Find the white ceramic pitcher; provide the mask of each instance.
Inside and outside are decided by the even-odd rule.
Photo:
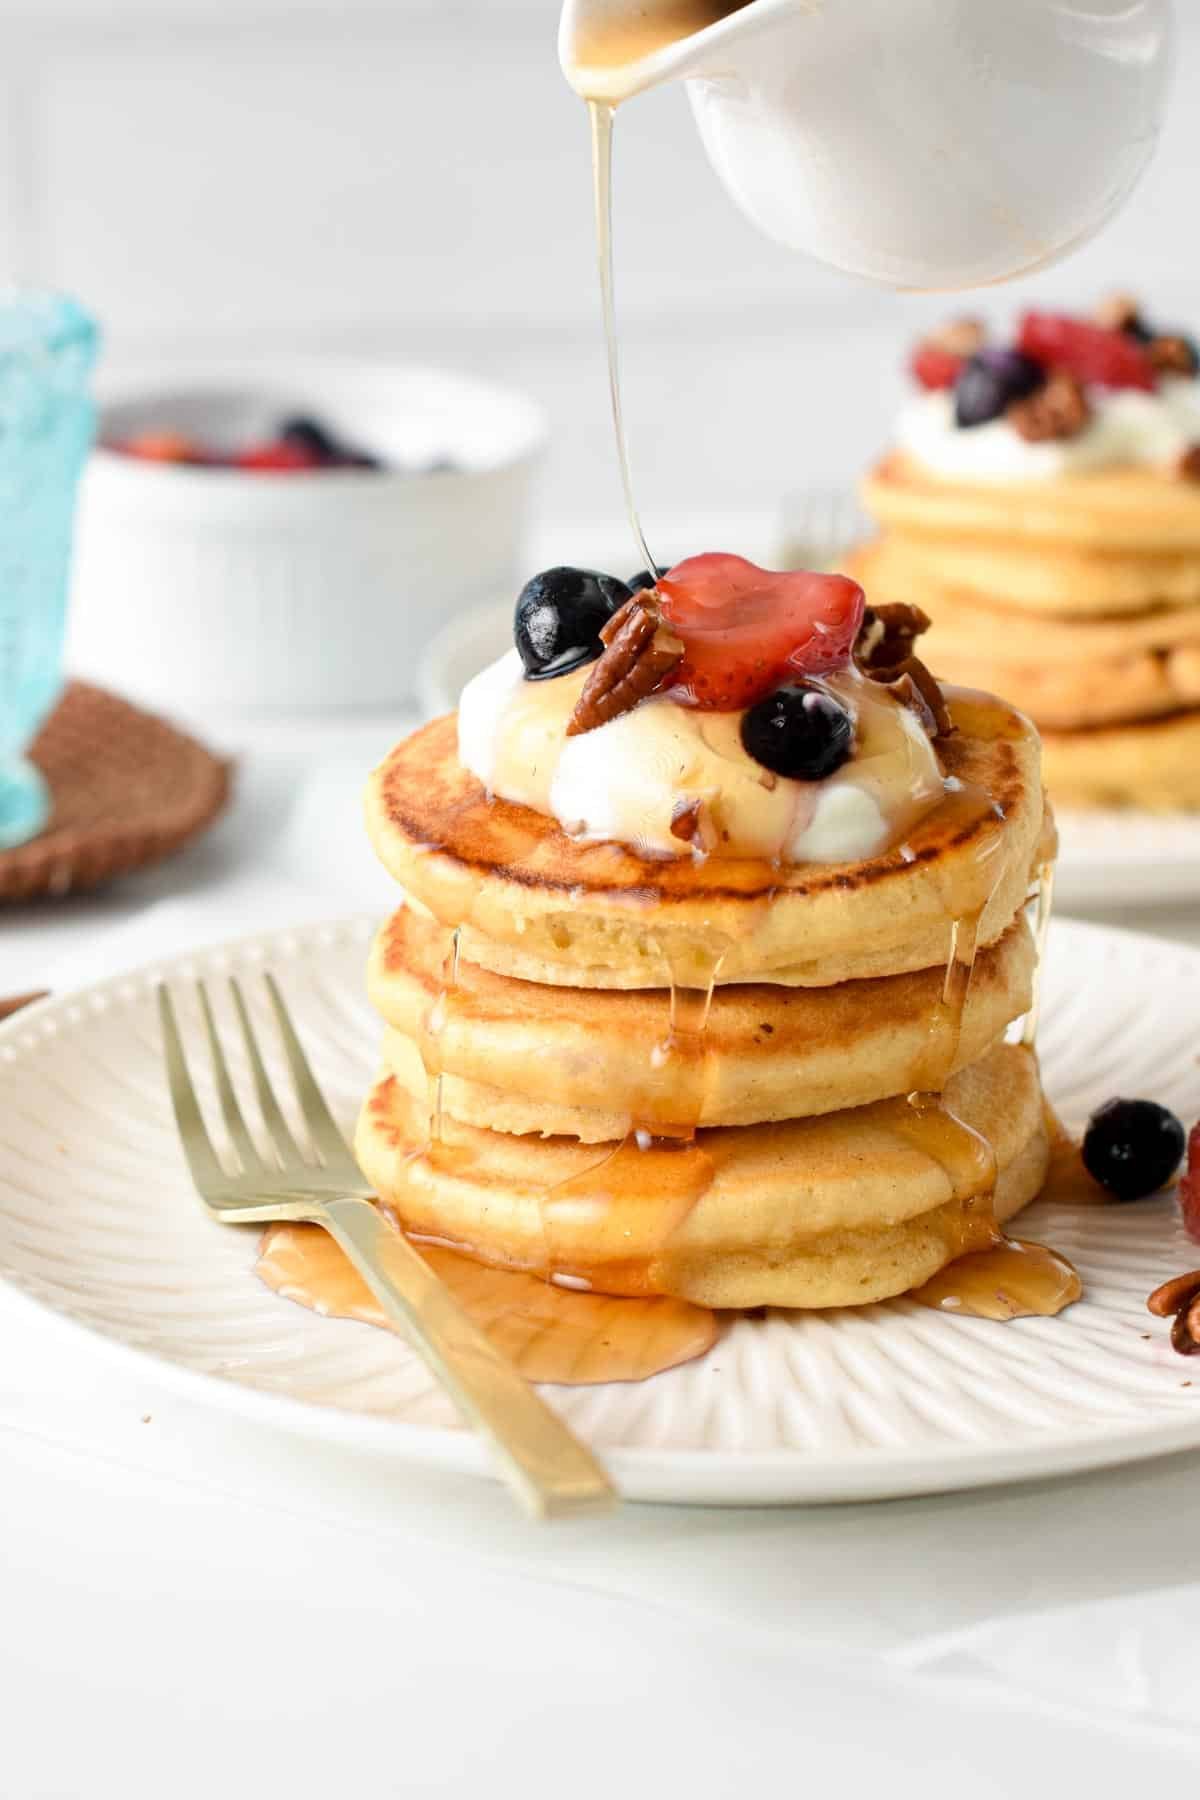
[[[1171,0],[751,0],[732,11],[724,0],[564,0],[559,53],[570,83],[588,98],[619,101],[670,80],[685,79],[707,155],[738,206],[770,236],[837,267],[896,287],[937,288],[977,285],[1028,271],[1056,258],[1094,233],[1125,200],[1151,156],[1162,120],[1172,35]]]

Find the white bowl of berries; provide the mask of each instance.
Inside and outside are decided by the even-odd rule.
[[[76,670],[141,697],[187,709],[308,709],[385,706],[412,698],[419,653],[446,621],[513,582],[519,569],[532,479],[547,435],[543,414],[525,397],[470,378],[410,366],[294,363],[214,371],[203,384],[129,393],[102,407],[99,440],[84,483],[78,531],[71,652]]]

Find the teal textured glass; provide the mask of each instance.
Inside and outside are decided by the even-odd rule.
[[[61,692],[72,530],[79,478],[95,433],[95,413],[89,386],[98,340],[95,324],[72,300],[62,296],[0,289],[0,850],[35,836],[47,822],[50,801],[40,776],[24,754]]]

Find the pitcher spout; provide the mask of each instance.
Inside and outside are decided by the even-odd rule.
[[[561,65],[569,83],[583,98],[613,105],[669,81],[736,69],[739,51],[746,39],[768,29],[783,16],[799,16],[821,10],[825,0],[565,0],[560,20],[558,49]]]

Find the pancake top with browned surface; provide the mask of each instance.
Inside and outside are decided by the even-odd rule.
[[[776,864],[724,858],[647,859],[616,843],[584,844],[569,838],[554,819],[489,796],[458,760],[454,716],[436,720],[400,744],[373,775],[367,795],[368,831],[385,866],[443,923],[463,928],[464,954],[501,972],[576,985],[635,987],[706,983],[717,962],[717,981],[767,980],[812,986],[930,966],[944,958],[953,920],[982,912],[980,941],[996,942],[1024,901],[1030,870],[1041,853],[1043,814],[1037,736],[1023,716],[989,697],[951,692],[951,710],[959,729],[941,745],[946,773],[962,787],[909,831],[906,841],[873,858],[842,864]]]

